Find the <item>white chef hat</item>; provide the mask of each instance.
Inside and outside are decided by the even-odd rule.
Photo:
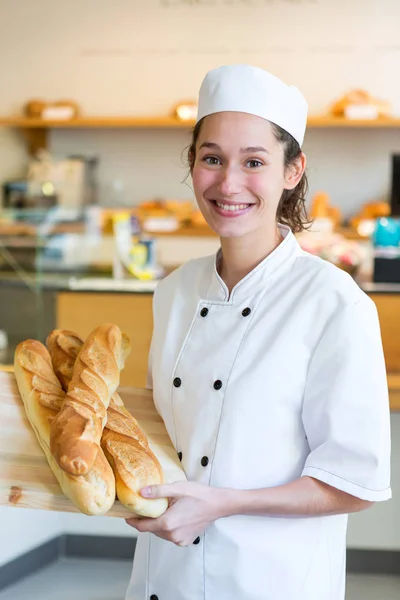
[[[218,112],[229,111],[249,113],[263,118],[279,126],[293,136],[301,146],[303,142],[306,127],[308,106],[304,97],[296,87],[287,85],[281,80],[263,69],[243,64],[218,67],[208,72],[203,81],[199,93],[197,122],[206,116]]]

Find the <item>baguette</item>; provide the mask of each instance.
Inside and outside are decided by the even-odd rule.
[[[113,472],[103,452],[98,453],[91,471],[86,476],[72,476],[64,472],[55,461],[50,451],[50,424],[61,408],[65,397],[65,393],[53,371],[50,356],[44,345],[35,340],[26,340],[17,346],[14,357],[14,371],[21,398],[23,402],[26,414],[41,447],[53,472],[56,477],[63,492],[80,511],[88,515],[103,515],[111,508],[115,500],[115,480]]]
[[[116,391],[112,396],[107,412],[107,422],[103,432],[101,444],[105,454],[111,465],[115,475],[117,496],[121,503],[138,516],[149,517],[157,517],[164,513],[168,506],[168,501],[164,499],[145,499],[139,494],[141,488],[154,484],[159,484],[163,482],[163,474],[161,465],[151,450],[146,436],[133,416],[126,409],[120,397]],[[47,339],[47,344],[53,364],[54,369],[59,378],[66,392],[73,375],[75,361],[84,342],[73,332],[66,330],[53,330]]]
[[[47,338],[46,345],[50,355],[54,372],[59,380],[64,391],[67,392],[69,384],[72,378],[75,363],[78,355],[83,345],[83,340],[73,332],[68,330],[53,330]]]
[[[124,407],[109,406],[108,413],[109,422],[103,433],[101,445],[115,475],[117,496],[120,502],[135,514],[142,517],[156,518],[162,515],[168,508],[168,498],[148,499],[141,497],[140,490],[147,486],[160,484],[164,482],[162,468],[158,460],[148,445],[144,444],[138,434],[139,428],[136,421]]]
[[[71,381],[62,408],[51,424],[50,449],[59,466],[68,473],[74,475],[86,475],[93,465],[100,447],[101,436],[107,420],[107,410],[111,397],[118,387],[120,379],[120,371],[123,367],[130,348],[128,339],[115,324],[103,324],[95,329],[87,338],[77,356]]]

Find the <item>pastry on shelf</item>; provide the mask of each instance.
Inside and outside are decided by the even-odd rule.
[[[144,201],[136,208],[136,213],[142,228],[146,232],[150,233],[173,232],[180,228],[180,222],[176,215],[166,203],[163,199],[154,199],[152,200]]]
[[[154,199],[152,200],[142,202],[137,208],[138,218],[143,222],[149,219],[175,219],[180,227],[190,222],[195,207],[191,201],[168,199]]]
[[[335,117],[358,118],[374,118],[391,117],[391,107],[389,103],[374,97],[364,90],[360,89],[355,89],[345,94],[332,105],[330,111]]]
[[[170,216],[170,210],[166,208],[166,207],[162,199],[154,199],[153,200],[145,201],[139,204],[137,208],[137,213],[139,218],[152,217],[166,217]]]
[[[184,122],[187,121],[194,121],[197,116],[198,106],[196,101],[188,100],[190,101],[181,102],[174,107],[173,112],[173,116],[179,120]]]
[[[195,226],[196,227],[208,227],[208,225],[203,215],[200,210],[195,210],[192,215],[191,220],[191,225]]]
[[[317,192],[314,196],[312,200],[310,212],[310,217],[312,220],[321,219],[330,219],[332,222],[334,228],[338,227],[342,221],[342,216],[341,212],[339,208],[331,205],[329,195],[325,192]]]
[[[52,102],[47,102],[40,99],[32,99],[27,102],[24,107],[24,115],[31,119],[67,120],[77,118],[81,112],[78,103],[73,100],[63,99]]]
[[[47,104],[46,101],[38,99],[32,99],[25,104],[24,109],[24,113],[26,117],[37,119],[42,119],[42,111],[46,108]]]
[[[173,214],[174,214],[181,224],[185,224],[190,220],[194,210],[194,204],[190,201],[170,200],[166,200],[164,204],[166,209],[168,209]]]
[[[363,205],[363,206],[359,212],[351,218],[349,222],[352,229],[358,232],[361,236],[366,237],[371,235],[375,226],[375,220],[382,217],[386,217],[390,215],[391,209],[389,203],[381,201],[373,201]]]

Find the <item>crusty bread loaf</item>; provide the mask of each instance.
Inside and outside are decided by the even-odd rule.
[[[103,432],[101,443],[103,449],[113,469],[116,480],[116,491],[118,499],[130,510],[140,516],[157,517],[164,513],[168,505],[167,499],[145,499],[139,493],[142,488],[148,485],[163,483],[163,474],[161,466],[149,446],[146,436],[139,426],[136,420],[126,409],[120,397],[116,391],[112,397],[107,412],[107,422]],[[54,368],[59,377],[64,389],[67,390],[73,375],[75,361],[84,342],[76,333],[66,330],[54,330],[48,337],[47,342]]]
[[[99,448],[102,434],[107,418],[107,410],[111,397],[118,387],[120,379],[120,371],[123,367],[130,348],[129,340],[115,324],[103,324],[95,329],[87,338],[77,356],[72,377],[62,408],[51,424],[50,449],[55,459],[61,468],[72,475],[83,475],[89,472],[93,465]]]
[[[25,409],[28,418],[52,470],[58,481],[63,492],[75,505],[82,512],[89,515],[101,515],[107,512],[112,506],[115,500],[115,480],[113,472],[102,451],[98,452],[93,467],[86,476],[72,476],[64,472],[57,464],[50,451],[50,426],[52,421],[64,402],[65,394],[53,370],[49,353],[43,344],[35,340],[26,340],[17,346],[14,358],[14,371],[18,387]]]
[[[78,355],[83,345],[83,340],[72,331],[56,329],[51,332],[47,338],[46,345],[52,361],[54,372],[59,380],[64,391],[68,392],[68,386],[72,378],[75,363]]]
[[[155,499],[146,499],[141,496],[140,490],[147,486],[163,483],[163,473],[161,465],[149,446],[147,439],[134,418],[123,406],[118,406],[113,399],[108,409],[108,421],[101,440],[101,446],[113,469],[116,481],[117,497],[124,506],[139,516],[156,518],[163,514],[168,507],[168,502],[167,498]]]

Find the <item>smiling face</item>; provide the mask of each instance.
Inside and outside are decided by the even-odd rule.
[[[276,215],[279,202],[284,189],[293,189],[300,179],[304,168],[303,164],[294,169],[284,169],[284,146],[276,139],[271,123],[259,117],[245,113],[233,112],[220,112],[206,117],[202,123],[196,146],[196,153],[192,173],[194,191],[200,209],[209,226],[222,238],[242,237],[259,233],[264,234],[276,229]]]

